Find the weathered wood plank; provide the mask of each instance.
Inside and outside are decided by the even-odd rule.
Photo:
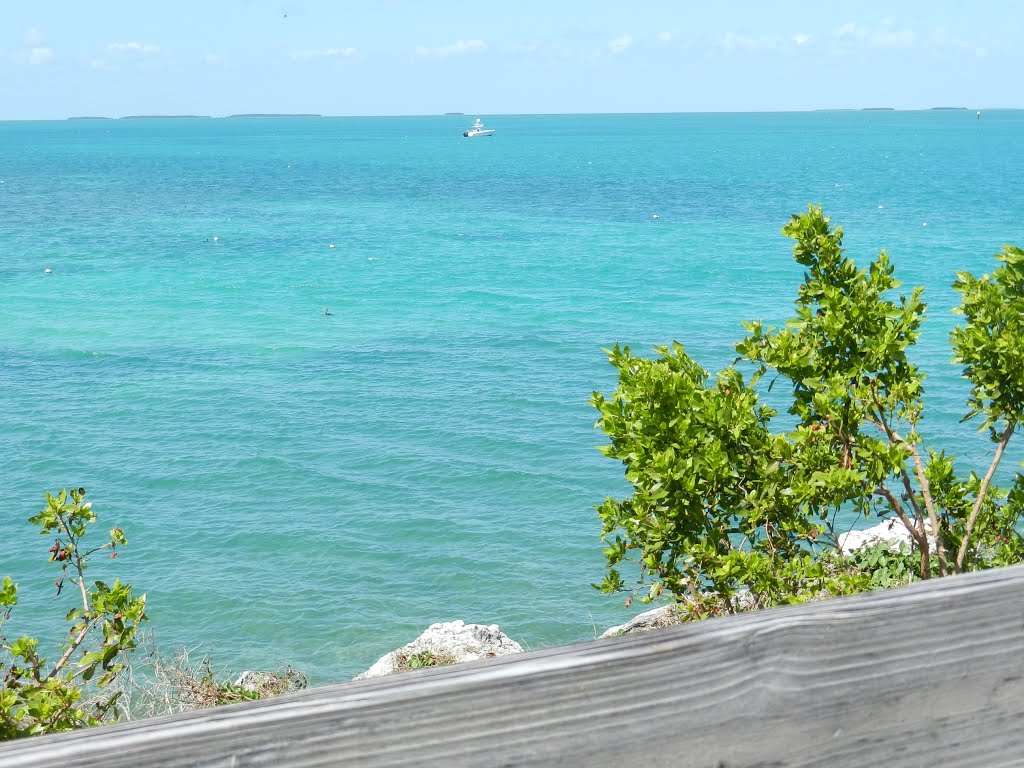
[[[276,699],[5,744],[0,749],[0,766],[27,766],[325,766],[330,765],[389,766],[440,764],[455,766],[745,766],[1001,766],[1024,762],[1024,565],[858,597],[716,620],[647,634],[581,644],[478,663],[315,689]]]

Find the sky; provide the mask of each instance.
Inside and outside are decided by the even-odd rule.
[[[782,111],[874,107],[914,109],[953,105],[971,108],[1024,107],[1024,4],[1018,0],[845,2],[777,0],[692,1],[688,0],[517,0],[507,3],[490,0],[179,0],[158,3],[141,0],[0,0],[0,119],[59,119],[79,115],[310,113],[330,115],[495,114],[625,112]]]

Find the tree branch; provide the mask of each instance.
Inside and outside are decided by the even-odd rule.
[[[937,514],[930,490],[930,485],[927,480],[922,462],[916,445],[909,443],[918,479],[935,542],[936,552],[940,566],[940,575],[945,576],[949,574],[948,563],[942,535],[939,527]],[[906,481],[909,489],[909,477]]]
[[[927,478],[917,446],[895,431],[885,420],[882,406],[877,397],[877,393],[873,389],[872,398],[878,411],[879,420],[878,425],[882,427],[891,443],[907,446],[913,458],[915,469],[926,511],[935,541],[936,554],[939,561],[940,575],[945,576],[949,573],[947,558],[942,535],[939,527],[937,514]],[[916,519],[921,520],[920,510],[909,476],[904,466],[899,472],[906,492],[914,508]],[[924,556],[922,566],[928,565],[930,574],[930,564]],[[922,574],[922,578],[928,577]]]
[[[930,564],[930,549],[927,536],[920,525],[916,525],[907,516],[895,495],[886,487],[881,485],[876,488],[876,492],[886,498],[892,508],[917,544],[921,553],[921,579],[927,579],[931,577]],[[916,520],[920,523],[921,519],[919,516]]]
[[[989,468],[981,483],[973,506],[966,525],[964,535],[959,548],[955,565],[957,573],[961,572],[975,524],[980,513],[992,479],[999,464],[1007,444],[1012,436],[1016,425],[1014,420],[1010,419],[1002,434]]]
[[[65,652],[61,658],[55,665],[48,676],[51,677],[59,672],[67,663],[76,650],[84,641],[89,632],[99,619],[99,616],[85,622],[83,627],[76,637],[70,642]]]
[[[69,539],[70,544],[75,567],[78,574],[78,585],[80,589],[83,605],[83,610],[88,614],[90,607],[84,581],[84,570],[82,563],[84,558],[79,552],[78,542],[67,523],[63,514],[59,514],[58,517],[62,528]]]

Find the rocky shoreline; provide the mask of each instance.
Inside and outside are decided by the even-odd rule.
[[[501,632],[499,625],[467,624],[462,619],[432,624],[418,637],[409,643],[382,656],[368,669],[352,679],[361,680],[385,676],[413,669],[453,664],[481,659],[521,653],[525,650],[520,644]],[[845,554],[886,543],[893,550],[911,543],[911,537],[899,520],[892,517],[866,529],[850,531],[838,537],[839,549]],[[687,621],[685,608],[674,602],[641,613],[626,623],[608,628],[598,637],[605,638],[671,627]],[[234,685],[250,690],[256,690],[255,683],[265,681],[259,676],[273,673],[245,672]]]
[[[467,624],[461,620],[432,624],[415,640],[384,655],[367,670],[353,679],[360,680],[384,676],[411,669],[451,664],[524,652],[522,646],[501,632],[498,625]],[[898,519],[892,518],[866,529],[850,531],[839,536],[838,544],[841,551],[845,553],[886,543],[893,549],[910,544],[910,535]],[[685,621],[684,610],[674,603],[642,612],[626,623],[606,629],[599,638],[605,638],[675,626]]]

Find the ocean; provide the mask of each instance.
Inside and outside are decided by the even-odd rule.
[[[347,679],[440,620],[494,624],[530,649],[584,640],[638,612],[591,588],[605,573],[596,503],[627,491],[621,466],[601,456],[590,395],[616,386],[602,348],[619,341],[641,351],[677,339],[711,372],[732,362],[744,319],[786,320],[802,274],[780,229],[790,215],[818,202],[845,231],[848,251],[864,263],[885,247],[906,286],[924,284],[930,312],[914,359],[927,371],[928,439],[979,468],[988,448],[960,418],[967,390],[949,356],[955,270],[988,271],[1004,242],[1024,244],[1024,111],[953,111],[732,114],[482,116],[495,136],[468,140],[460,135],[476,117],[160,119],[0,123],[0,570],[20,583],[22,600],[4,631],[59,640],[69,594],[54,602],[49,545],[25,519],[43,507],[43,491],[84,485],[100,517],[99,531],[120,524],[130,541],[117,560],[97,562],[93,574],[126,580],[148,594],[151,629],[161,649],[198,648],[220,669],[272,669],[289,662],[318,684]]]

